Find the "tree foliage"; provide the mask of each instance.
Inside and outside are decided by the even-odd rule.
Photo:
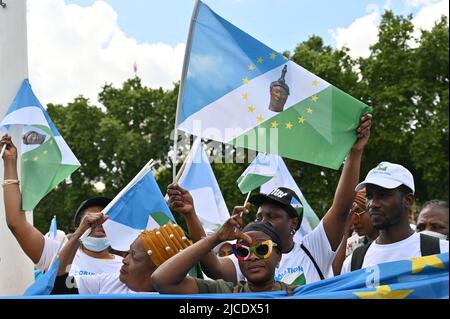
[[[373,122],[371,139],[365,150],[361,172],[361,179],[379,162],[388,161],[402,164],[411,170],[415,178],[416,188],[416,198],[419,205],[428,199],[437,198],[448,201],[449,134],[448,130],[449,52],[448,21],[444,18],[437,21],[432,31],[423,31],[419,39],[414,39],[412,17],[397,16],[386,10],[379,27],[378,42],[371,47],[370,56],[366,58],[352,59],[347,48],[337,49],[325,45],[319,36],[313,36],[298,45],[292,54],[284,52],[294,61],[320,77],[373,107]],[[59,228],[70,231],[74,213],[80,202],[91,196],[99,195],[113,197],[128,183],[150,158],[158,160],[157,179],[163,193],[172,179],[172,170],[169,156],[173,142],[171,135],[174,126],[178,88],[177,83],[172,90],[154,89],[143,86],[140,79],[136,77],[128,80],[119,89],[107,83],[99,94],[100,107],[92,105],[90,101],[80,96],[66,106],[49,104],[48,111],[59,130],[76,155],[82,165],[72,176],[44,198],[35,210],[35,224],[41,231],[46,232],[52,216],[57,215]],[[286,159],[287,166],[314,210],[321,217],[331,205],[340,174],[334,170]],[[213,168],[230,212],[234,206],[243,204],[245,199],[236,186],[236,181],[249,163],[213,163]],[[207,151],[214,155],[220,152],[209,144]],[[106,186],[102,192],[93,185],[100,182]],[[186,156],[186,149],[178,149],[180,156]],[[180,216],[175,217],[182,223]]]

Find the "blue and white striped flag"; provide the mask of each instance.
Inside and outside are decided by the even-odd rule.
[[[151,168],[151,162],[149,162],[135,177],[113,200],[103,211],[109,218],[103,225],[106,234],[109,240],[111,247],[120,251],[128,251],[131,244],[143,230],[159,227],[170,221],[175,224],[175,219],[167,205],[152,173]]]

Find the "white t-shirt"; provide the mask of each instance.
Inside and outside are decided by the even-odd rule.
[[[92,257],[83,252],[81,249],[78,249],[69,272],[69,275],[91,275],[105,273],[109,273],[118,274],[122,265],[122,257],[113,254],[114,259],[101,259]],[[52,239],[48,237],[44,237],[45,241],[44,248],[39,261],[36,265],[40,270],[47,271],[52,259],[57,252],[60,244],[57,240]]]
[[[372,243],[367,251],[361,268],[365,268],[382,263],[401,260],[404,260],[412,258],[421,257],[420,241],[420,237],[419,233],[414,233],[409,237],[396,243],[380,245],[375,242]],[[342,267],[341,274],[347,273],[351,271],[351,260],[352,254],[345,259]],[[440,240],[440,252],[444,253],[449,251],[449,242],[444,240]]]
[[[301,242],[294,242],[294,247],[289,253],[283,254],[279,266],[275,271],[275,280],[285,282],[283,283],[301,285],[321,280],[320,277],[312,261],[300,246]],[[331,246],[325,232],[322,220],[317,227],[311,232],[304,236],[302,243],[309,251],[314,258],[323,275],[327,277],[330,271],[332,263],[336,253],[332,251]],[[245,279],[239,267],[237,258],[233,255],[228,256],[233,262],[236,269],[237,277],[237,281]]]
[[[87,276],[75,276],[75,278],[79,294],[121,294],[142,293],[140,292],[136,292],[130,289],[123,283],[119,279],[119,274],[105,273],[101,274]],[[157,294],[157,292],[143,292],[150,294]]]

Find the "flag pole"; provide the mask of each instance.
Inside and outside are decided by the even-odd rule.
[[[250,190],[247,194],[247,195],[246,199],[244,203],[244,208],[247,203],[249,199],[250,195],[252,191]],[[239,215],[241,219],[243,216],[243,211],[241,211]],[[238,231],[237,230],[237,228],[234,228],[234,232]]]
[[[7,144],[4,144],[0,153],[0,158],[2,158],[6,148]]]
[[[63,237],[55,255],[53,256],[48,268],[47,267],[47,272],[49,268],[50,269],[57,257],[59,257],[60,252],[66,239],[66,237]]]
[[[177,172],[175,177],[173,180],[174,183],[178,183],[179,180],[185,169],[187,165],[191,160],[193,150],[193,146],[190,150],[178,172]],[[169,198],[168,194],[166,194],[164,198],[167,203],[169,199]],[[195,145],[195,140],[194,143]]]
[[[244,203],[244,208],[245,206],[246,205],[248,201],[252,191],[249,191],[247,195],[246,199]]]
[[[175,117],[174,142],[173,156],[172,157],[173,168],[172,175],[174,183],[177,177],[176,170],[177,159],[178,139],[178,121],[180,104],[184,86],[184,79],[186,78],[187,74],[188,67],[192,41],[192,35],[194,27],[194,22],[198,14],[200,4],[200,0],[196,0],[191,19],[187,41],[184,58],[182,73],[178,95],[177,103],[177,107]]]
[[[128,191],[138,180],[152,168],[155,164],[153,159],[151,159],[132,180],[128,183],[126,187],[122,189],[119,193],[102,211],[106,215],[110,208],[114,206],[116,202],[120,199],[122,195]],[[92,230],[92,228],[88,228],[80,237],[79,240],[81,241],[88,237]]]

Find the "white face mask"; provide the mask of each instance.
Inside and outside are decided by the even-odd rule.
[[[420,233],[434,237],[444,240],[448,240],[446,235],[433,231],[427,230],[423,230],[425,231],[421,231]]]
[[[108,238],[106,237],[98,238],[89,236],[82,240],[82,242],[83,246],[87,249],[94,252],[99,252],[104,250],[108,248],[110,245]]]

